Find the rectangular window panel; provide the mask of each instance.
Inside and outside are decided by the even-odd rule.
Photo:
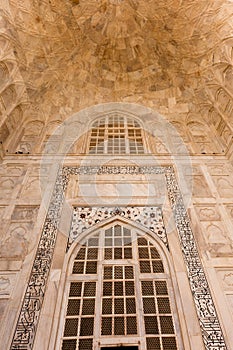
[[[126,298],[126,313],[129,314],[136,314],[136,305],[135,298]]]
[[[144,316],[145,330],[146,334],[159,334],[157,318],[156,316]]]
[[[129,335],[136,335],[137,333],[137,321],[136,317],[130,316],[129,315],[126,319],[126,325],[127,329],[126,334]]]
[[[97,261],[88,261],[86,262],[86,266],[85,273],[88,274],[96,274],[97,272]]]
[[[69,295],[71,297],[77,297],[81,296],[82,284],[82,282],[71,282],[70,286],[70,290]]]
[[[135,294],[134,285],[134,281],[125,281],[125,294],[128,296],[134,295]]]
[[[142,281],[141,284],[142,291],[142,295],[145,296],[154,295],[154,293],[153,282],[151,281]]]
[[[164,337],[162,338],[163,350],[177,350],[177,346],[175,337]]]
[[[83,274],[84,272],[84,262],[83,262],[77,261],[79,262],[74,262],[73,269],[73,274]]]
[[[170,302],[169,303],[169,298],[163,297],[159,297],[158,299],[157,297],[158,309],[159,313],[162,314],[167,314],[171,313]]]
[[[96,282],[85,282],[84,285],[84,294],[82,295],[87,296],[95,296],[96,290]]]
[[[78,318],[67,318],[65,322],[64,337],[76,336],[77,334],[78,322]]]
[[[80,336],[88,336],[93,335],[94,327],[94,318],[81,318],[80,332]]]
[[[174,334],[174,330],[173,321],[171,316],[161,316],[159,317],[160,321],[161,333],[164,334]]]
[[[104,266],[104,279],[112,279],[113,277],[113,267],[111,266]]]
[[[112,335],[112,317],[102,317],[101,334],[104,335]]]
[[[93,339],[80,339],[79,341],[79,345],[78,350],[92,350],[93,348]]]
[[[62,345],[62,350],[76,350],[76,346],[77,340],[75,339],[66,339],[68,340],[63,340]]]
[[[153,298],[147,297],[146,299],[144,296],[143,301],[143,308],[144,314],[155,314],[156,312],[155,299]]]
[[[102,314],[112,314],[113,310],[112,305],[113,299],[111,298],[104,298],[102,301]]]
[[[124,317],[114,317],[114,334],[117,335],[124,335],[125,333]]]
[[[112,282],[104,282],[103,285],[103,296],[111,296],[112,294]]]
[[[79,315],[80,307],[80,299],[69,299],[68,302],[67,311],[67,315],[70,316],[75,315]]]
[[[114,295],[117,296],[122,296],[124,294],[123,289],[123,282],[114,282]]]
[[[146,338],[147,350],[161,350],[160,342],[160,338],[151,337],[147,337],[149,338]]]
[[[114,299],[114,313],[117,314],[124,314],[124,299],[122,298],[116,298],[118,299]]]
[[[95,311],[95,299],[85,299],[83,300],[82,311],[82,315],[94,315]]]

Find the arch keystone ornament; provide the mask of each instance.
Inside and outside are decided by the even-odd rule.
[[[47,214],[28,283],[10,349],[26,350],[33,349],[33,346],[41,310],[55,246],[58,226],[64,199],[63,193],[68,184],[70,175],[81,174],[119,174],[124,173],[129,174],[164,174],[170,203],[175,220],[185,263],[187,269],[188,277],[199,322],[203,340],[206,350],[227,350],[227,348],[211,294],[198,251],[197,247],[183,200],[182,195],[177,182],[175,172],[172,166],[106,166],[100,167],[82,166],[80,167],[64,167],[59,169]],[[121,215],[126,208],[121,207],[119,208],[112,208],[112,216],[117,210],[117,215]]]

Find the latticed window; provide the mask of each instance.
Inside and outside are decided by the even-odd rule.
[[[92,126],[90,139],[89,146],[89,153],[98,154],[140,154],[144,153],[144,147],[143,142],[142,131],[141,127],[138,122],[134,119],[130,117],[117,113],[113,113],[106,116],[95,121]]]
[[[174,324],[174,317],[177,323],[171,283],[166,267],[157,248],[146,237],[142,236],[134,229],[116,223],[116,224],[100,230],[96,235],[89,238],[78,250],[72,264],[72,272],[69,278],[67,289],[68,296],[66,302],[61,344],[59,349],[66,350],[95,350],[125,343],[140,350],[178,350],[178,341]]]

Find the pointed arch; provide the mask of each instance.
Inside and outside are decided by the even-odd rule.
[[[103,346],[126,344],[139,346],[140,350],[149,350],[154,349],[169,350],[183,349],[182,340],[180,336],[180,329],[174,291],[174,275],[169,254],[158,237],[149,230],[120,216],[116,216],[85,230],[71,246],[64,263],[62,285],[59,289],[58,312],[60,320],[57,333],[56,349],[90,350],[99,349]]]

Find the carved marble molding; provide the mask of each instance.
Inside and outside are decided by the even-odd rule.
[[[58,225],[64,199],[63,192],[66,188],[69,181],[69,176],[73,174],[160,174],[164,174],[165,176],[169,200],[174,216],[189,280],[195,306],[201,329],[203,340],[206,350],[225,350],[227,349],[217,314],[202,264],[186,210],[184,204],[173,167],[169,166],[158,167],[154,166],[110,166],[90,167],[87,166],[83,167],[65,167],[59,171],[39,243],[25,295],[11,346],[11,349],[21,349],[28,350],[33,348],[35,337],[50,269],[55,245]]]

